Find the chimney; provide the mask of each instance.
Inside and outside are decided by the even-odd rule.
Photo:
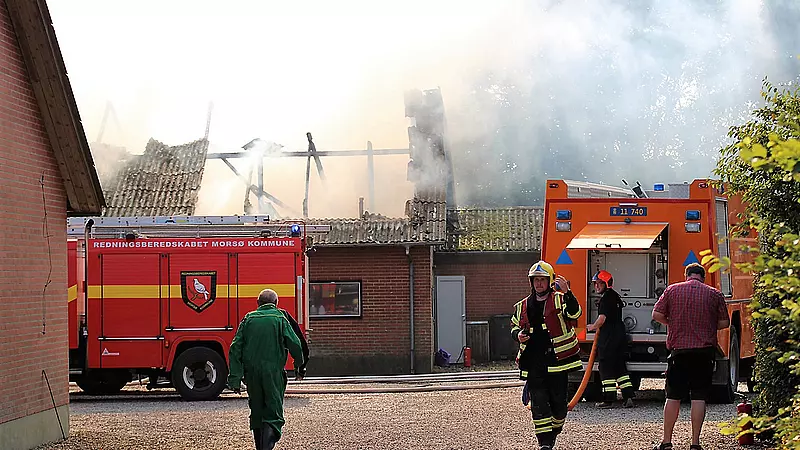
[[[359,197],[359,218],[362,218],[363,220],[364,214],[364,197]]]

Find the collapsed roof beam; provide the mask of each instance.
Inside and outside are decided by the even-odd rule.
[[[371,154],[376,156],[389,155],[406,155],[410,154],[409,149],[374,149],[372,150],[344,150],[316,151],[316,156],[368,156]],[[251,156],[247,153],[243,152],[233,152],[231,153],[209,153],[206,159],[242,158]],[[265,157],[309,157],[309,151],[288,151],[274,154],[264,154]]]
[[[285,209],[294,214],[297,214],[298,212],[274,196],[265,191],[261,188],[250,183],[250,180],[246,178],[225,158],[217,158],[222,160],[234,173],[238,177],[247,185],[249,190],[257,196],[261,196],[265,197],[277,205]]]

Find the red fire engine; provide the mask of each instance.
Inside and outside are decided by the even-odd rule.
[[[228,349],[243,316],[256,308],[256,297],[263,288],[274,289],[279,295],[278,306],[292,314],[305,334],[308,326],[308,269],[306,253],[309,240],[307,233],[328,231],[329,227],[270,221],[268,216],[177,216],[173,217],[100,217],[70,218],[68,223],[69,329],[70,379],[88,394],[116,393],[136,376],[149,378],[148,388],[172,386],[187,400],[215,399],[225,387],[228,370]],[[157,383],[162,376],[166,383]]]
[[[578,333],[584,360],[588,359],[595,333],[586,331],[586,325],[596,320],[599,295],[592,290],[592,275],[603,269],[613,273],[614,286],[624,301],[623,316],[630,343],[630,355],[627,366],[636,389],[642,377],[661,377],[667,366],[666,328],[651,319],[653,307],[667,285],[684,280],[684,266],[701,261],[703,250],[710,249],[713,254],[730,258],[735,263],[750,261],[753,255],[741,251],[742,244],[756,246],[754,231],[744,238],[731,232],[732,225],[739,221],[738,214],[743,209],[740,199],[715,188],[709,180],[695,180],[691,183],[659,184],[646,191],[639,185],[629,189],[576,181],[547,180],[542,257],[553,264],[556,272],[571,280],[572,288],[582,305],[585,314],[579,319]],[[739,380],[750,382],[754,357],[753,332],[749,305],[753,290],[753,278],[734,267],[733,271],[709,273],[705,281],[725,294],[731,326],[718,332],[718,352],[714,377],[713,401],[733,402]],[[588,399],[599,399],[601,387],[594,364],[592,378],[583,396]],[[576,387],[584,373],[575,372],[572,380]]]

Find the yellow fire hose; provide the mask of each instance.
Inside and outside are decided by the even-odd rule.
[[[588,385],[592,372],[592,370],[596,354],[596,348],[600,331],[600,329],[596,330],[587,366],[582,380],[576,393],[568,405],[568,411],[570,411],[579,403],[583,393]]]

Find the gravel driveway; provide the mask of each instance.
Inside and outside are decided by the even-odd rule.
[[[520,388],[417,393],[322,395],[289,395],[285,405],[286,425],[283,438],[277,448],[286,449],[535,449],[529,414],[519,402]],[[71,430],[68,440],[41,449],[243,449],[254,448],[249,430],[246,399],[226,393],[219,401],[188,403],[177,399],[89,400],[76,401],[71,404]],[[582,403],[569,414],[566,427],[558,442],[559,449],[649,449],[660,436],[663,399],[663,380],[644,380],[635,409],[596,410],[591,404]],[[706,449],[740,449],[733,439],[720,435],[715,424],[735,416],[735,405],[710,405],[702,439]],[[677,449],[688,448],[690,431],[688,406],[684,406],[673,442]]]

